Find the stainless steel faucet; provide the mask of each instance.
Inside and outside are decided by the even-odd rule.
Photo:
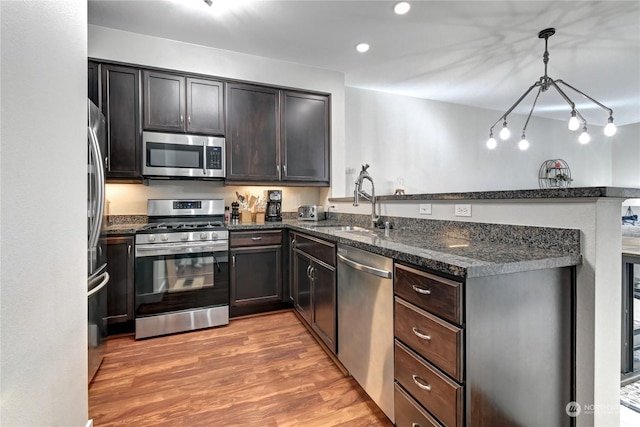
[[[362,169],[358,177],[355,182],[354,199],[353,206],[358,206],[360,197],[370,201],[372,210],[371,213],[371,219],[372,227],[377,227],[379,219],[379,217],[376,213],[375,188],[373,180],[367,170],[370,164],[362,165]],[[372,191],[371,196],[362,189],[362,184],[365,179],[371,181]]]

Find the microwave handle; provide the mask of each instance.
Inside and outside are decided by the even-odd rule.
[[[207,176],[207,148],[206,139],[203,139],[203,175]]]

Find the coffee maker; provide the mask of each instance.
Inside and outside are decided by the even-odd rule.
[[[265,220],[271,222],[282,221],[281,211],[282,197],[282,190],[267,190],[267,200]]]

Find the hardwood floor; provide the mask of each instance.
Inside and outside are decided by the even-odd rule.
[[[364,427],[393,425],[351,377],[345,377],[319,346],[293,312],[287,311],[263,316],[232,320],[228,326],[138,341],[130,337],[113,338],[108,341],[105,360],[89,388],[89,417],[93,419],[95,427],[120,426],[261,426],[337,426]]]

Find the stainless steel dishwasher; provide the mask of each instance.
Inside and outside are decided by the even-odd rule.
[[[394,359],[393,304],[393,263],[392,259],[348,246],[339,244],[337,249],[338,303],[338,358],[349,372],[390,419],[394,422]]]

